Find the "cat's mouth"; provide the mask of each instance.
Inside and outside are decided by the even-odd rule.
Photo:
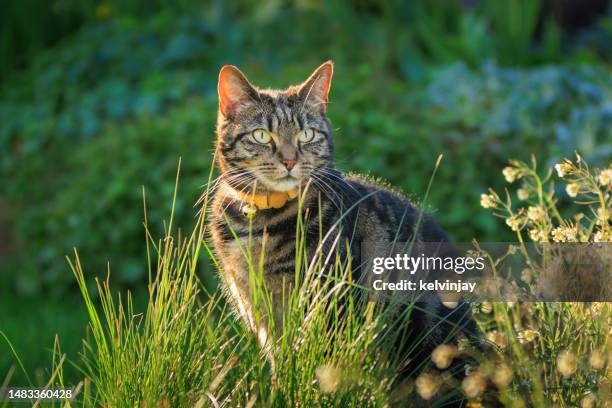
[[[273,180],[269,180],[272,182],[267,183],[272,190],[281,192],[285,191],[289,191],[298,187],[301,178],[295,176],[290,174],[287,174],[281,177],[280,177]]]

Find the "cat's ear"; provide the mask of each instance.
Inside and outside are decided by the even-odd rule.
[[[249,82],[243,73],[236,67],[232,65],[224,65],[221,69],[219,75],[218,86],[219,104],[220,112],[225,116],[235,114],[238,108],[253,102],[253,100],[256,96],[257,92]]]
[[[328,94],[330,89],[332,76],[333,76],[333,61],[327,61],[317,68],[313,73],[300,87],[298,92],[305,102],[315,106],[322,111],[325,111],[328,100]]]

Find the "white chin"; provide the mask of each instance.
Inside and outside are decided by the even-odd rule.
[[[275,191],[284,192],[289,191],[295,188],[299,185],[299,180],[295,179],[284,179],[286,180],[275,181],[271,182],[269,187]]]

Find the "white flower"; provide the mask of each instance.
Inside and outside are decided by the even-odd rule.
[[[521,219],[516,215],[514,215],[506,219],[506,224],[510,227],[512,231],[518,231],[520,227],[521,221]]]
[[[535,228],[529,230],[529,236],[533,242],[547,242],[547,236],[545,232],[539,229]]]
[[[612,185],[612,168],[610,168],[601,171],[598,177],[599,183],[603,186],[605,186]]]
[[[537,222],[542,220],[545,219],[546,213],[542,207],[538,206],[531,206],[530,208],[529,206],[527,213],[527,217],[531,220]]]
[[[574,241],[577,232],[575,228],[565,227],[556,227],[551,233],[554,242],[570,242]]]
[[[563,178],[568,172],[571,168],[571,167],[569,164],[565,163],[559,163],[555,165],[555,168],[559,177]]]
[[[494,208],[495,206],[495,200],[493,196],[488,194],[481,194],[481,198],[480,203],[483,208]]]
[[[580,184],[578,183],[571,183],[566,186],[566,190],[567,194],[571,197],[576,197],[579,192],[580,188]]]
[[[507,182],[511,183],[515,181],[516,179],[520,177],[520,172],[515,168],[510,166],[503,168],[502,172]]]
[[[521,188],[517,190],[517,197],[521,200],[527,200],[529,197],[529,189],[525,188]]]

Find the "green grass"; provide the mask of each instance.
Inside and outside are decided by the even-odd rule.
[[[198,260],[204,249],[212,255],[205,238],[205,218],[208,202],[206,194],[199,217],[191,235],[182,238],[174,231],[172,215],[162,240],[154,240],[147,229],[147,242],[150,276],[148,306],[143,314],[134,312],[131,296],[117,297],[106,282],[96,281],[100,305],[94,303],[77,252],[69,261],[84,298],[92,330],[85,342],[84,368],[93,385],[92,392],[83,398],[84,406],[100,403],[122,406],[168,404],[175,406],[228,405],[286,406],[290,405],[381,406],[388,400],[397,369],[405,360],[392,355],[392,345],[401,342],[402,331],[383,330],[394,308],[351,296],[350,262],[337,254],[330,259],[323,259],[321,251],[312,259],[307,258],[302,217],[298,219],[297,227],[295,288],[283,301],[286,305],[283,316],[278,320],[271,318],[272,300],[264,283],[261,259],[253,259],[248,245],[243,249],[250,266],[249,271],[257,319],[269,335],[263,351],[256,339],[229,310],[218,294],[206,294],[197,276]],[[336,229],[321,232],[321,239],[333,241],[337,246]],[[407,308],[403,316],[408,319],[411,308]]]

